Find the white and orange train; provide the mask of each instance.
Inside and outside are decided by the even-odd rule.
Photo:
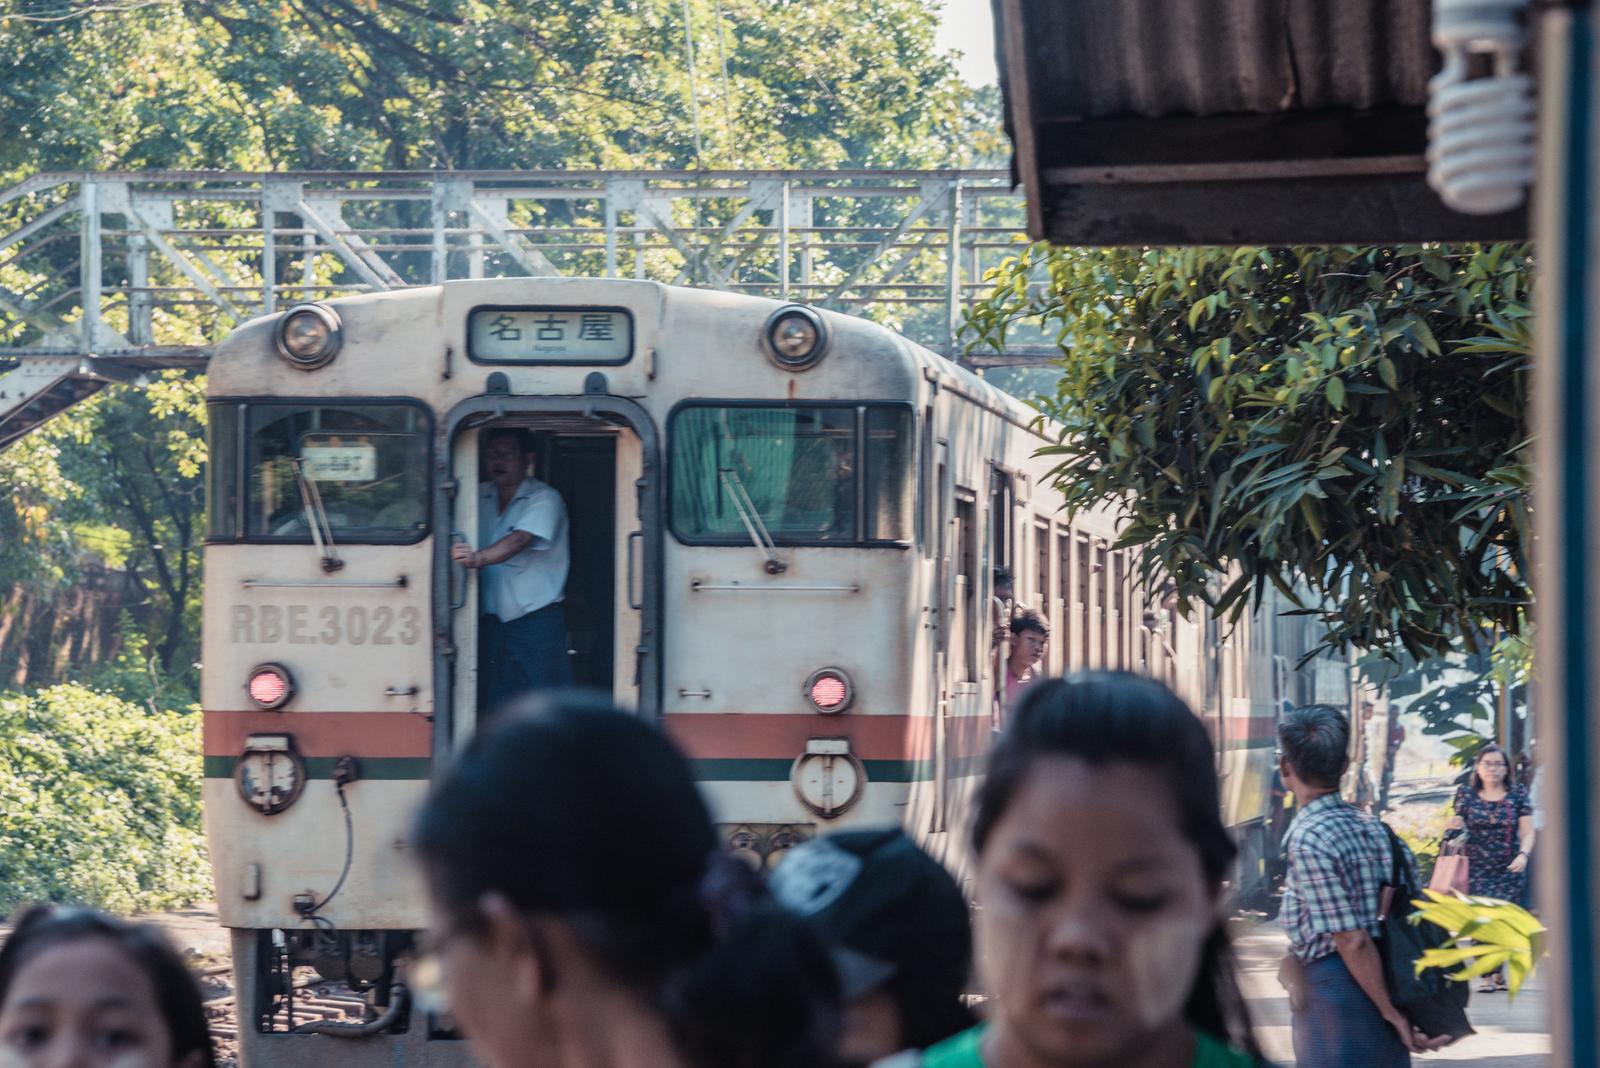
[[[839,827],[902,822],[960,872],[968,800],[991,736],[991,570],[1005,564],[1016,573],[1016,597],[1049,619],[1048,671],[1106,664],[1165,677],[1208,719],[1218,740],[1227,811],[1246,846],[1245,878],[1257,873],[1267,849],[1273,717],[1284,704],[1349,699],[1349,670],[1337,659],[1296,667],[1308,643],[1299,621],[1264,612],[1229,632],[1177,619],[1140,585],[1108,513],[1064,521],[1031,409],[941,357],[871,322],[771,300],[629,280],[539,279],[472,280],[305,305],[246,324],[219,345],[210,367],[210,499],[204,618],[205,810],[221,920],[233,933],[241,1045],[247,1066],[467,1063],[462,1042],[405,997],[400,966],[426,920],[422,887],[407,847],[408,824],[434,772],[477,723],[477,588],[447,553],[460,531],[475,539],[483,435],[494,426],[525,427],[538,443],[538,476],[561,490],[570,514],[572,565],[566,598],[575,676],[663,727],[691,757],[731,849],[770,866],[796,841]],[[369,997],[368,1022],[293,1028],[295,988],[313,970]]]

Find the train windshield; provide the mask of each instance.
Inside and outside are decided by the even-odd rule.
[[[310,497],[318,498],[329,528],[337,541],[359,543],[405,543],[418,540],[427,533],[429,418],[424,408],[403,404],[352,404],[330,405],[271,402],[212,406],[213,471],[212,478],[211,535],[261,541],[311,542]],[[238,441],[236,448],[218,450],[219,438]]]
[[[671,422],[673,528],[679,539],[692,543],[749,544],[752,524],[762,526],[776,544],[906,544],[911,538],[913,503],[911,410],[896,406],[726,406],[692,405],[678,410]]]

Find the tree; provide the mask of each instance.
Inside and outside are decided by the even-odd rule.
[[[1473,652],[1487,629],[1519,634],[1529,598],[1528,428],[1524,417],[1530,344],[1529,253],[1523,246],[1282,248],[1064,250],[1034,245],[993,272],[994,291],[973,318],[974,344],[994,344],[1025,324],[1041,329],[1063,349],[1056,391],[1038,403],[1058,423],[1053,476],[1072,510],[1111,502],[1127,521],[1119,545],[1142,549],[1146,578],[1172,583],[1184,609],[1202,601],[1218,613],[1238,614],[1271,583],[1324,621],[1328,645],[1410,654],[1420,660],[1462,641]]]
[[[166,371],[148,389],[118,388],[100,393],[0,455],[0,477],[14,489],[9,507],[0,506],[0,573],[12,581],[11,591],[0,603],[0,680],[15,685],[40,685],[73,677],[120,652],[127,627],[147,637],[155,667],[184,690],[192,689],[192,663],[196,659],[203,533],[203,380],[193,375]]]
[[[961,85],[950,58],[933,44],[937,9],[927,0],[462,0],[160,0],[136,5],[108,5],[63,19],[0,9],[0,187],[47,170],[493,168],[923,167],[969,163],[995,145],[996,99]],[[109,641],[80,642],[63,633],[61,619],[86,613],[78,595],[96,574],[131,575],[128,616],[161,666],[181,674],[192,660],[199,581],[200,463],[203,458],[201,384],[170,376],[148,393],[115,386],[0,457],[0,478],[13,488],[0,516],[0,662],[8,679],[35,686],[58,677],[58,652],[93,660],[115,655],[118,612],[108,610]],[[78,271],[76,243],[54,242],[24,260],[0,257],[0,284],[46,305],[71,287]],[[209,308],[161,308],[159,328],[165,340],[195,344],[220,332]],[[26,198],[0,208],[0,234],[41,206]],[[415,224],[412,205],[385,203],[373,207],[398,227]],[[23,326],[0,320],[0,335],[19,340]],[[249,257],[253,251],[226,249],[212,255]],[[113,326],[124,310],[104,309]]]
[[[526,0],[493,4],[480,0],[173,0],[62,21],[0,13],[0,175],[43,169],[188,167],[280,169],[791,167],[919,167],[960,163],[968,149],[961,114],[972,94],[934,43],[937,11],[927,0]]]

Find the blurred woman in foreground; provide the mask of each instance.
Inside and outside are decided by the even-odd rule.
[[[41,907],[25,912],[0,951],[0,1067],[21,1068],[214,1068],[214,1054],[198,986],[180,957],[155,928],[122,922],[88,910]]]
[[[568,696],[514,704],[470,744],[423,809],[416,834],[431,893],[433,948],[449,1009],[478,1055],[493,1068],[776,1068],[827,1065],[836,1039],[838,986],[827,950],[802,920],[767,899],[755,874],[722,851],[686,762],[656,728],[594,699]]]
[[[985,988],[992,994],[986,1023],[927,1051],[921,1062],[927,1068],[1241,1068],[1259,1064],[1225,926],[1224,883],[1236,850],[1221,819],[1212,747],[1203,726],[1178,698],[1157,682],[1121,673],[1090,673],[1035,684],[1023,696],[991,756],[986,779],[979,791],[972,839],[977,856],[977,951]]]

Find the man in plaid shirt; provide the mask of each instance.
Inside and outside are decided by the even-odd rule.
[[[1312,705],[1288,712],[1278,723],[1280,775],[1296,802],[1297,814],[1286,836],[1287,874],[1280,915],[1293,951],[1279,972],[1290,997],[1297,1068],[1402,1068],[1410,1065],[1410,1053],[1440,1048],[1449,1038],[1434,1040],[1416,1030],[1390,1001],[1373,935],[1378,934],[1379,889],[1391,876],[1390,839],[1380,821],[1342,800],[1337,789],[1348,762],[1350,727],[1345,714],[1328,705]]]

